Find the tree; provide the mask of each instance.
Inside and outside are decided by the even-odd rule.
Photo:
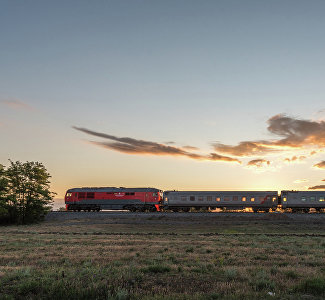
[[[4,166],[0,164],[0,220],[6,220],[8,217],[8,210],[7,197],[8,185],[8,181],[5,175],[6,172]]]
[[[14,162],[10,161],[10,166],[6,169],[2,168],[0,172],[0,200],[4,204],[5,210],[11,222],[22,224],[36,222],[41,220],[51,208],[52,201],[54,193],[50,192],[50,175],[42,163],[36,162],[28,162],[23,163],[18,161]]]

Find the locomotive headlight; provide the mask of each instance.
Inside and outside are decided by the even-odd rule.
[[[169,198],[165,197],[165,203],[168,203],[168,199]]]
[[[286,196],[285,198],[284,196],[283,201],[286,202],[287,200]]]

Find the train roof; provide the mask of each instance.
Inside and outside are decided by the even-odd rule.
[[[301,193],[316,194],[323,194],[325,193],[325,189],[321,190],[307,190],[303,191],[293,190],[282,190],[281,193]]]
[[[220,193],[237,194],[244,194],[255,193],[253,194],[260,193],[271,193],[276,194],[279,192],[277,191],[221,191],[223,190],[215,191],[185,191],[171,190],[167,190],[169,191],[165,191],[165,193],[172,193],[170,192],[177,193],[190,193],[194,194],[201,193]]]
[[[134,188],[116,187],[83,187],[79,188],[73,188],[68,190],[67,192],[112,192],[157,192],[161,191],[161,190],[154,188],[149,188],[151,187],[145,188]]]

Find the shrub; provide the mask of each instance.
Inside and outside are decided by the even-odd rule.
[[[295,290],[300,292],[304,292],[310,294],[317,295],[321,295],[325,294],[325,278],[310,278],[312,279],[308,279],[302,282],[297,286],[296,286]]]

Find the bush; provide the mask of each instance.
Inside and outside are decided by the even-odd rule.
[[[304,281],[297,286],[296,286],[295,290],[297,291],[315,295],[321,295],[325,294],[325,278],[312,278]]]

